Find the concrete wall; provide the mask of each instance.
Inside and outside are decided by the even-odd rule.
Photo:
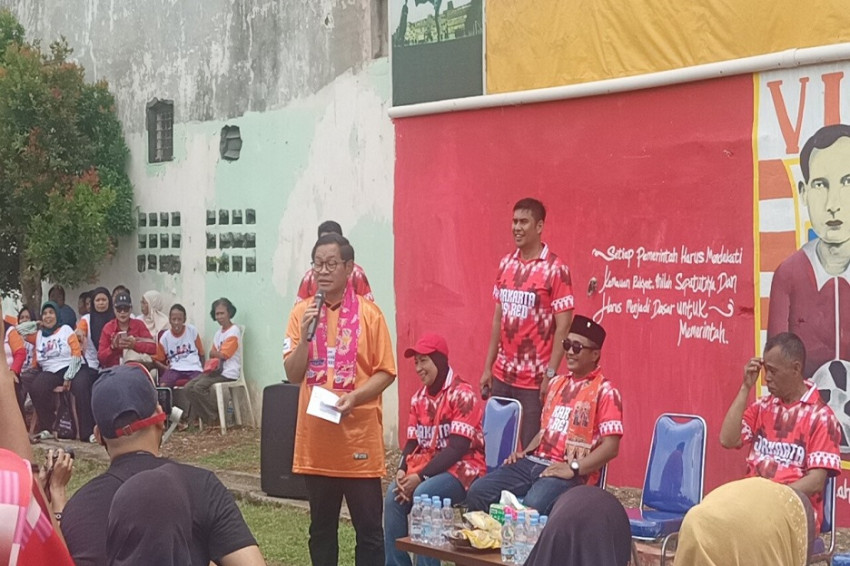
[[[73,9],[62,0],[0,1],[0,6],[12,8],[31,36],[49,41],[64,34],[90,79],[107,79],[114,94],[131,154],[129,169],[139,214],[180,212],[180,226],[139,227],[139,235],[180,235],[180,249],[139,249],[137,234],[120,243],[118,255],[105,264],[97,281],[110,287],[122,282],[129,286],[137,303],[144,290],[157,289],[183,304],[209,344],[217,325],[208,316],[211,301],[223,295],[231,299],[239,311],[234,321],[247,326],[246,375],[258,406],[263,387],[282,379],[281,346],[287,318],[300,278],[309,266],[309,255],[318,222],[332,218],[341,223],[370,279],[376,296],[395,337],[394,318],[392,207],[393,128],[387,116],[390,82],[388,59],[372,57],[382,51],[383,20],[369,0],[330,0],[295,2],[220,0],[193,2],[157,0],[128,3],[105,0],[75,1]],[[153,97],[175,101],[174,160],[163,164],[148,164],[145,106]],[[220,129],[225,125],[239,126],[243,143],[240,160],[231,162],[219,158]],[[231,232],[255,234],[255,249],[207,249],[207,236]],[[137,267],[137,255],[178,254],[182,265],[177,275]],[[243,256],[243,272],[207,272],[207,257],[219,259]],[[385,395],[386,436],[396,438],[397,395],[394,388]],[[243,212],[243,225],[219,225],[220,210]],[[246,224],[245,210],[256,210],[256,224]],[[255,273],[244,272],[249,256],[256,260]],[[207,210],[216,212],[216,224],[207,225]],[[76,304],[76,289],[68,291],[69,303]]]

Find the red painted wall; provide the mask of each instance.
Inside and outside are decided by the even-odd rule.
[[[469,381],[476,384],[482,372],[493,309],[491,292],[499,257],[513,250],[510,221],[514,201],[527,196],[540,197],[549,209],[543,239],[571,266],[578,313],[597,316],[609,333],[602,356],[605,372],[623,393],[626,431],[619,456],[610,468],[609,481],[616,485],[641,485],[653,424],[662,411],[692,412],[705,416],[709,426],[707,490],[743,474],[745,454],[720,448],[718,438],[721,420],[740,383],[743,365],[755,350],[753,251],[753,83],[750,75],[728,79],[586,99],[397,120],[395,223],[397,324],[400,373],[400,423],[407,423],[408,400],[419,384],[411,363],[401,355],[421,331],[438,331],[448,337],[452,366]],[[610,248],[678,251],[675,263],[606,261]],[[730,264],[683,263],[682,245],[692,251],[731,249]],[[720,286],[719,279],[735,286],[714,292],[674,289],[678,273],[681,277],[706,276]],[[715,324],[715,341],[679,338],[681,322]],[[650,318],[652,313],[626,313],[628,300],[643,306],[646,298],[674,308],[674,312]],[[603,286],[607,267],[609,276],[629,281],[630,289],[610,288],[589,297],[586,290],[592,276]],[[635,276],[652,280],[670,277],[674,288],[642,291],[633,287]],[[675,312],[679,301],[688,299],[705,310],[706,319],[690,319]],[[599,313],[603,303],[620,303],[621,312]]]

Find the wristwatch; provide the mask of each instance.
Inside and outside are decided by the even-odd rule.
[[[556,374],[556,370],[552,368],[548,368],[546,371],[546,376],[548,379],[552,379]]]
[[[570,464],[570,468],[573,472],[574,473],[574,477],[578,477],[579,476],[580,464],[577,460],[572,460]]]

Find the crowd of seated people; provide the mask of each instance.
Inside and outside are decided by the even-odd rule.
[[[133,301],[128,287],[120,285],[111,290],[101,287],[79,294],[79,317],[65,301],[65,290],[54,284],[38,318],[24,305],[17,315],[3,318],[4,357],[15,379],[15,390],[21,414],[26,418],[30,400],[32,409],[31,428],[33,442],[53,436],[57,426],[58,393],[70,392],[69,401],[73,403],[76,433],[80,440],[95,442],[90,391],[102,372],[132,362],[145,366],[162,387],[185,387],[182,405],[187,421],[199,419],[208,424],[214,424],[218,418],[217,403],[212,385],[221,381],[238,379],[241,374],[241,330],[231,320],[237,310],[229,300],[222,298],[213,303],[211,317],[220,324],[212,343],[206,368],[204,348],[197,327],[187,323],[186,309],[178,303],[167,310],[161,293],[154,290],[144,293],[140,302],[140,315],[133,314]]]

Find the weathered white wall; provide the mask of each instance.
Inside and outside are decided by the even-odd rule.
[[[282,380],[281,344],[297,285],[308,266],[318,223],[329,218],[339,221],[355,247],[358,262],[366,269],[377,298],[395,337],[392,222],[393,130],[387,115],[390,79],[388,59],[370,57],[378,50],[374,8],[368,0],[325,0],[310,2],[207,0],[203,2],[86,0],[73,5],[57,0],[20,1],[0,0],[0,7],[11,7],[31,36],[50,40],[64,34],[90,79],[108,80],[131,152],[129,167],[138,212],[181,212],[181,228],[167,231],[181,233],[181,273],[173,275],[137,269],[137,245],[136,235],[121,242],[118,254],[104,265],[97,282],[111,288],[121,282],[130,287],[137,304],[143,292],[154,287],[184,305],[208,345],[217,325],[208,317],[210,303],[221,295],[230,298],[239,309],[235,321],[247,326],[246,372],[257,407],[263,386]],[[207,273],[206,257],[234,251],[207,250],[206,233],[230,230],[256,232],[256,249],[237,252],[256,255],[257,273]],[[148,164],[145,106],[153,97],[175,101],[174,160],[163,164]],[[206,210],[255,208],[258,222],[253,226],[207,227]],[[243,142],[241,159],[230,163],[219,158],[220,129],[225,125],[239,125]],[[385,396],[386,437],[397,439],[397,395],[394,387]],[[68,302],[75,305],[79,289],[68,289]]]

